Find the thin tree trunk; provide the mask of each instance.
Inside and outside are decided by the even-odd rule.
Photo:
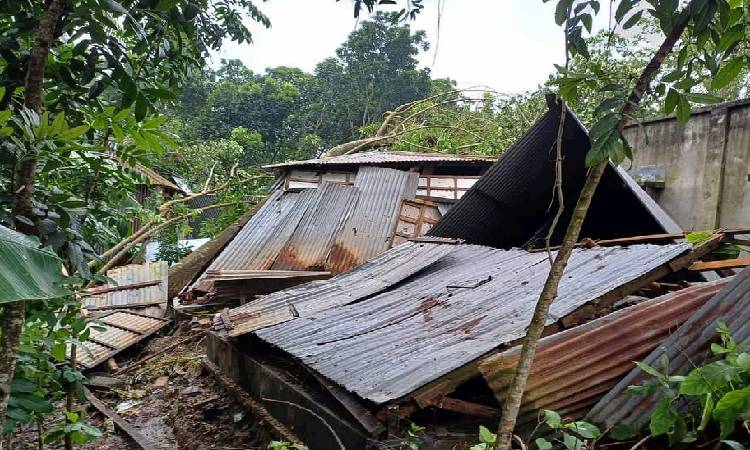
[[[510,450],[515,424],[538,343],[544,328],[549,309],[557,296],[559,284],[579,234],[594,194],[608,163],[608,161],[590,169],[562,243],[552,264],[549,274],[537,303],[523,343],[518,363],[506,398],[503,404],[502,414],[498,429],[496,448],[500,450]],[[666,57],[672,50],[687,26],[690,8],[696,1],[692,0],[680,17],[680,21],[674,27],[643,71],[621,112],[621,118],[617,125],[621,133],[629,117],[635,110]]]
[[[69,382],[66,388],[67,392],[66,399],[66,411],[73,412],[75,389],[75,382]],[[77,347],[74,343],[71,347],[71,353],[70,360],[71,370],[75,372],[77,369]],[[73,450],[73,444],[71,434],[65,434],[64,440],[65,450]],[[72,336],[76,339],[78,338],[77,333]]]
[[[5,305],[0,324],[1,335],[0,336],[0,426],[5,422],[7,405],[10,395],[10,386],[12,382],[16,359],[16,355],[21,333],[23,327],[25,314],[25,302],[17,302]]]
[[[66,7],[66,0],[51,0],[41,18],[38,32],[31,50],[24,93],[24,102],[26,107],[38,113],[41,111],[43,94],[42,89],[49,52],[52,44],[57,23]],[[5,421],[9,392],[9,386],[12,381],[15,368],[17,350],[25,319],[25,305],[24,301],[5,304],[2,320],[2,336],[0,343],[0,428]],[[37,154],[31,153],[23,156],[19,164],[13,188],[14,204],[14,215],[32,219],[32,198],[36,176]],[[37,234],[36,227],[16,219],[15,228],[26,234]]]

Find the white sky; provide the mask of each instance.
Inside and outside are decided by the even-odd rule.
[[[437,46],[438,0],[424,0],[425,9],[410,24],[413,30],[426,30],[431,49],[420,56],[420,65],[431,68],[433,77],[438,78],[449,77],[458,81],[460,87],[483,85],[504,93],[516,93],[537,88],[553,70],[553,63],[560,63],[564,59],[562,29],[554,23],[554,9],[557,1],[527,0],[446,0],[440,26],[440,38]],[[226,43],[222,51],[215,55],[214,64],[218,64],[221,58],[238,58],[255,72],[263,72],[266,68],[282,65],[299,67],[310,73],[319,61],[335,55],[335,50],[346,38],[356,25],[349,0],[269,0],[258,5],[269,17],[273,26],[266,30],[257,24],[250,24],[254,37],[253,44]],[[603,10],[594,25],[604,22],[606,14]]]

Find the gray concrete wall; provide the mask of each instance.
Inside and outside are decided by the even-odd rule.
[[[622,165],[637,180],[641,180],[643,174],[663,171],[664,175],[662,182],[642,182],[647,191],[672,217],[684,230],[702,230],[750,226],[750,99],[696,110],[686,124],[680,124],[672,117],[652,119],[639,125],[631,125],[624,132],[634,151],[634,162],[627,161]]]

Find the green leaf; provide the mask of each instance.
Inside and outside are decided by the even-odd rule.
[[[61,342],[62,343],[57,343],[52,347],[51,352],[51,356],[56,360],[60,362],[66,360],[66,353],[67,347],[65,343]]]
[[[633,27],[634,25],[638,23],[642,16],[643,10],[640,10],[631,16],[623,25],[623,29],[626,30]]]
[[[11,392],[20,392],[31,393],[35,392],[38,388],[37,384],[29,380],[21,378],[15,377],[11,386]]]
[[[139,92],[136,99],[135,112],[135,117],[138,122],[142,121],[145,117],[148,111],[148,101],[143,93]]]
[[[155,8],[157,11],[164,12],[169,10],[175,6],[178,2],[178,0],[159,0]]]
[[[718,72],[712,81],[711,85],[712,89],[720,89],[726,86],[737,78],[743,67],[743,57],[736,57],[721,66]]]
[[[541,438],[537,438],[535,439],[535,443],[536,445],[538,450],[551,450],[553,446],[552,445],[547,439]]]
[[[31,394],[22,393],[14,396],[14,399],[18,405],[29,411],[46,414],[52,412],[54,408],[52,403],[49,401]]]
[[[588,32],[591,33],[592,27],[592,16],[589,14],[582,14],[581,17],[581,21]]]
[[[557,412],[550,410],[544,410],[544,422],[551,428],[556,429],[561,427],[562,423],[561,417]]]
[[[564,427],[573,431],[582,437],[588,439],[593,439],[598,438],[601,434],[599,428],[592,424],[584,421],[578,421],[564,425],[566,426]]]
[[[61,261],[53,252],[40,248],[39,242],[32,238],[0,225],[0,304],[24,300],[44,300],[59,297],[66,295],[67,291],[60,286],[64,279],[61,270]]]
[[[566,0],[558,0],[555,12],[555,22],[558,26],[564,24],[568,16],[568,9],[570,2]]]
[[[722,440],[721,442],[725,444],[734,450],[747,450],[747,448],[742,444],[736,441],[732,440]]]
[[[671,114],[675,109],[680,100],[680,96],[678,92],[674,89],[670,88],[666,96],[664,108],[664,112],[667,114]]]
[[[707,394],[703,405],[703,409],[701,415],[701,420],[697,431],[704,431],[711,418],[714,407],[713,395]]]
[[[493,444],[496,442],[497,436],[484,426],[480,425],[479,428],[479,436],[480,442],[489,444]]]
[[[563,436],[563,444],[567,450],[580,450],[583,448],[582,441],[576,437],[566,433]]]
[[[689,120],[691,112],[691,107],[685,95],[680,95],[676,110],[676,115],[678,122],[685,124]]]
[[[149,120],[143,123],[142,128],[147,129],[156,129],[158,128],[166,122],[168,121],[169,117],[164,115],[162,116],[156,117]]]
[[[703,93],[686,93],[685,96],[690,101],[695,103],[704,104],[713,104],[722,102],[724,100],[720,97]]]
[[[73,141],[77,139],[84,134],[89,131],[89,126],[85,125],[81,125],[64,131],[60,133],[57,137],[60,140],[68,142]]]
[[[668,433],[672,430],[675,424],[677,414],[674,412],[668,399],[662,399],[652,413],[650,420],[650,431],[653,436],[657,436]]]
[[[750,387],[747,388],[731,391],[722,396],[715,406],[713,413],[713,418],[721,423],[721,438],[726,437],[734,431],[734,423],[750,413]]]
[[[128,14],[128,11],[121,4],[114,0],[102,0],[102,6],[106,9],[110,11],[122,14]]]
[[[609,432],[608,436],[612,439],[621,441],[626,440],[633,438],[638,435],[638,431],[631,426],[623,424],[614,426]]]

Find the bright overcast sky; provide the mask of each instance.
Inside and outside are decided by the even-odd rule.
[[[446,0],[440,25],[439,44],[437,29],[438,19],[437,0],[424,0],[425,9],[411,25],[414,30],[426,30],[431,49],[420,56],[421,65],[431,68],[434,78],[448,77],[457,80],[461,87],[484,85],[503,93],[514,93],[535,89],[553,70],[553,64],[563,60],[563,41],[561,28],[554,23],[555,0],[545,3],[540,0]],[[251,44],[227,43],[213,61],[216,65],[222,57],[241,59],[253,71],[262,72],[267,68],[281,65],[298,67],[311,72],[319,61],[335,55],[335,50],[356,26],[349,0],[269,0],[258,6],[270,17],[272,28],[264,29],[256,24],[251,24],[255,41]]]

